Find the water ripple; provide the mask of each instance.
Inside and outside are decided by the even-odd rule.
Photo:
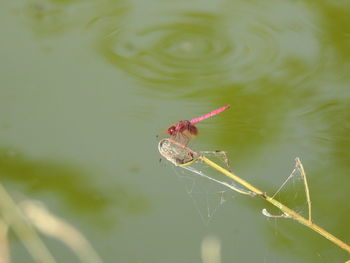
[[[263,78],[272,78],[277,79],[299,77],[302,71],[310,73],[317,63],[319,52],[318,41],[313,28],[304,20],[297,17],[287,22],[283,17],[274,15],[272,19],[269,15],[269,5],[256,9],[247,6],[237,9],[234,13],[226,14],[222,11],[218,13],[195,12],[173,13],[166,18],[164,23],[157,21],[154,25],[147,23],[139,25],[135,28],[126,26],[118,29],[113,28],[109,30],[99,44],[100,49],[106,58],[117,67],[126,71],[147,84],[155,85],[161,83],[163,90],[165,85],[170,87],[186,88],[190,85],[195,89],[231,84],[240,84],[257,80]],[[306,13],[305,17],[312,20],[311,14]],[[301,12],[296,7],[293,12]],[[299,43],[301,38],[304,43]]]
[[[148,28],[140,30],[133,35],[126,38],[124,32],[111,33],[102,44],[104,53],[111,62],[143,80],[160,83],[164,82],[173,84],[180,83],[192,83],[199,79],[211,78],[221,74],[222,70],[221,66],[234,52],[234,48],[231,44],[227,36],[218,30],[219,19],[216,15],[194,13],[182,14],[179,22],[152,26]]]

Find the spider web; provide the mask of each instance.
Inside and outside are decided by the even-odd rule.
[[[225,167],[230,171],[230,166],[226,152],[220,151],[213,151],[196,153],[185,145],[182,144],[172,139],[164,139],[159,142],[158,147],[160,154],[166,159],[175,165],[176,171],[179,175],[179,177],[185,184],[186,191],[191,198],[204,224],[208,225],[219,207],[227,200],[233,196],[233,193],[238,192],[242,194],[253,194],[242,186],[238,187],[233,181],[232,179],[217,171],[212,167],[208,166],[208,160],[205,159],[206,156],[210,156],[211,161],[220,166]],[[204,158],[197,158],[200,156]]]
[[[231,179],[215,171],[209,166],[202,162],[198,161],[192,164],[182,167],[174,167],[179,179],[184,185],[187,193],[191,199],[202,221],[205,225],[209,224],[218,210],[225,202],[234,198],[236,193],[231,190],[235,190],[238,188]],[[229,169],[226,157],[218,152],[205,152],[205,156],[210,156],[211,160],[214,160],[222,166]]]
[[[309,195],[309,189],[307,184],[306,177],[303,167],[299,158],[296,158],[296,162],[294,168],[290,174],[281,185],[273,195],[272,198],[276,199],[287,206],[306,218],[311,217],[310,212],[311,214],[311,201]],[[274,217],[273,215],[270,217]]]

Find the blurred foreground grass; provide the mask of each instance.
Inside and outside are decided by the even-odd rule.
[[[58,240],[71,250],[81,262],[90,263],[101,263],[103,262],[86,238],[77,229],[67,222],[53,214],[40,203],[37,201],[27,199],[16,202],[7,191],[0,183],[0,208],[1,212],[0,225],[0,263],[11,263],[11,258],[9,246],[9,238],[8,234],[11,230],[15,233],[35,262],[39,262],[52,263],[57,262],[52,254],[47,247],[38,233],[38,231],[45,235]]]

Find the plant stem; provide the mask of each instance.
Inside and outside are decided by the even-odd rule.
[[[324,237],[340,247],[350,253],[350,246],[327,231],[314,223],[312,221],[305,218],[291,209],[281,203],[275,199],[267,195],[266,193],[255,187],[243,179],[239,177],[233,173],[225,169],[214,162],[203,156],[199,155],[197,159],[201,160],[213,168],[237,182],[256,194],[260,196],[270,203],[278,208],[285,214],[318,233]]]
[[[296,159],[297,163],[300,168],[304,178],[304,182],[307,200],[308,201],[309,213],[308,220],[293,210],[284,205],[272,197],[268,196],[267,194],[233,173],[215,163],[201,154],[178,142],[172,139],[167,138],[161,140],[158,145],[158,147],[160,154],[175,165],[181,167],[189,166],[199,160],[205,163],[221,173],[232,179],[247,189],[251,191],[252,195],[258,195],[270,203],[278,208],[283,212],[283,216],[275,216],[278,217],[291,218],[313,230],[332,242],[348,252],[350,252],[350,246],[327,231],[319,226],[313,223],[311,219],[311,202],[304,170],[299,159]],[[270,216],[269,213],[264,212],[265,215]]]

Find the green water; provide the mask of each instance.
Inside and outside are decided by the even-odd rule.
[[[13,196],[39,200],[53,213],[69,222],[83,233],[105,262],[201,262],[200,247],[204,237],[214,236],[221,241],[221,262],[344,262],[349,255],[325,239],[291,220],[265,218],[260,211],[267,205],[258,199],[235,195],[218,208],[208,225],[200,219],[199,209],[178,179],[180,172],[164,161],[160,162],[155,135],[176,121],[193,118],[226,104],[232,104],[232,108],[216,117],[197,125],[200,132],[192,147],[199,150],[224,150],[229,153],[233,171],[269,193],[273,193],[289,174],[296,156],[301,158],[309,178],[314,221],[345,241],[350,242],[350,208],[349,204],[350,138],[350,5],[348,1],[322,1],[316,4],[305,1],[135,1],[1,0],[0,19],[0,170],[1,182]],[[77,262],[75,256],[59,242],[42,236],[58,262]],[[11,262],[32,262],[21,242],[10,232]]]

